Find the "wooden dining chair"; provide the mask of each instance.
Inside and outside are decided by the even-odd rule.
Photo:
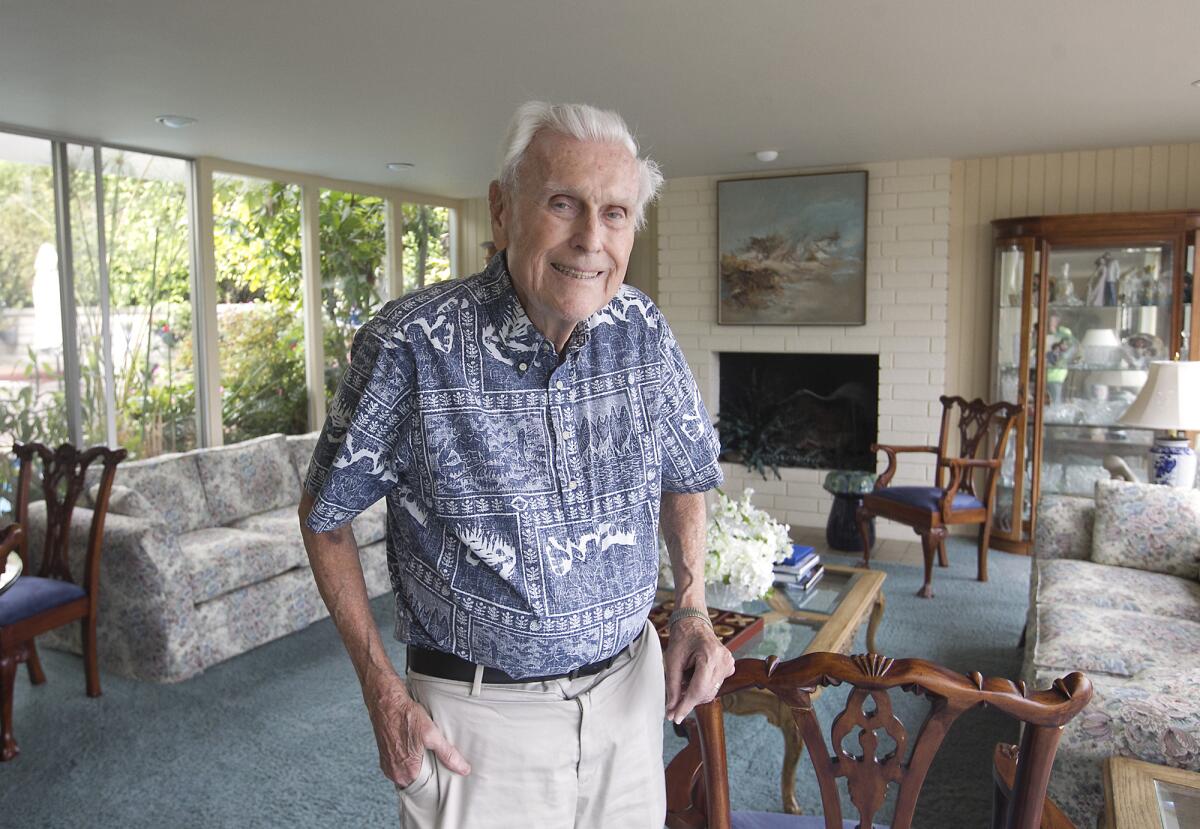
[[[1005,402],[989,404],[978,398],[968,402],[962,397],[942,395],[939,399],[943,407],[938,446],[912,446],[872,445],[871,450],[886,452],[888,464],[872,492],[865,495],[856,515],[864,550],[863,566],[869,568],[871,551],[871,520],[877,516],[909,525],[921,538],[924,561],[924,582],[917,595],[924,598],[932,598],[932,570],[935,551],[942,567],[948,566],[945,541],[949,526],[978,524],[978,581],[987,581],[987,554],[992,526],[995,488],[1007,441],[1021,410],[1019,406]],[[933,453],[936,457],[934,486],[891,486],[901,453]],[[950,435],[956,413],[959,444],[957,455],[950,454]],[[983,484],[977,489],[977,473],[982,471]]]
[[[1092,696],[1091,682],[1078,671],[1055,681],[1048,690],[1031,692],[1021,683],[961,674],[921,659],[892,659],[875,654],[847,655],[817,651],[782,663],[778,658],[737,660],[735,672],[725,680],[715,701],[697,707],[685,722],[689,743],[667,764],[667,826],[671,829],[843,829],[855,826],[855,820],[844,821],[837,778],[845,778],[848,794],[862,828],[871,827],[891,786],[897,789],[891,829],[911,828],[918,797],[931,764],[953,722],[968,709],[989,706],[1025,724],[1009,796],[993,826],[997,829],[1038,829],[1062,726],[1086,707]],[[820,792],[823,812],[820,816],[731,811],[721,697],[749,688],[767,689],[791,710],[795,727],[808,752]],[[843,684],[851,685],[844,710],[832,720],[828,746],[811,699],[818,687]],[[914,738],[893,713],[890,692],[896,689],[928,699],[929,709]],[[854,754],[847,745],[861,746],[862,755]],[[881,743],[889,744],[891,749],[880,752]]]
[[[29,555],[27,535],[20,532],[18,546],[24,574],[0,597],[0,762],[12,759],[20,752],[13,735],[12,710],[17,664],[26,662],[32,685],[46,682],[34,641],[36,636],[75,621],[81,621],[87,696],[94,697],[101,695],[96,647],[96,620],[99,586],[99,569],[105,518],[117,464],[126,456],[126,450],[95,447],[82,452],[68,443],[53,450],[39,443],[17,444],[13,449],[20,462],[16,495],[16,523],[27,528],[31,483],[38,466],[47,516],[45,541],[36,573]],[[79,584],[72,576],[69,557],[71,517],[84,486],[88,467],[97,459],[103,464],[95,498],[83,572]]]
[[[999,742],[995,748],[993,756],[993,776],[995,788],[993,802],[993,829],[1002,829],[1012,801],[1012,793],[1015,782],[1019,746]],[[1048,796],[1044,801],[1040,825],[1040,829],[1077,829],[1076,825]]]

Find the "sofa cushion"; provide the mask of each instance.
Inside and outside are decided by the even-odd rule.
[[[215,524],[228,524],[250,515],[290,505],[294,508],[299,505],[299,480],[290,460],[284,436],[276,434],[222,447],[202,450],[196,453],[200,476]]]
[[[238,529],[267,534],[283,539],[292,539],[297,544],[304,544],[300,532],[296,506],[288,506],[246,517],[234,522],[229,526]],[[386,534],[386,501],[381,499],[352,520],[352,525],[355,538],[359,548],[383,540]]]
[[[154,515],[137,517],[150,517],[162,523],[173,532],[182,533],[213,525],[209,504],[199,476],[196,451],[183,454],[167,454],[144,460],[125,463],[117,468],[114,484],[135,491],[150,505]]]
[[[1043,604],[1070,604],[1129,611],[1200,622],[1200,582],[1166,574],[1099,564],[1093,562],[1062,559],[1036,562],[1038,573],[1037,602]]]
[[[1195,579],[1200,575],[1200,490],[1116,481],[1100,481],[1095,486],[1096,513],[1093,537],[1092,560],[1098,563],[1147,570]]]
[[[306,563],[302,546],[298,542],[298,529],[295,541],[264,533],[251,532],[227,527],[215,527],[197,530],[180,536],[178,540],[181,552],[189,571],[193,603],[199,604],[226,593],[267,579]]]
[[[110,491],[109,502],[109,512],[122,515],[161,522],[161,518],[148,499],[138,491],[125,486],[114,485]],[[94,507],[99,493],[99,483],[90,487],[87,494],[87,504]]]
[[[1082,605],[1047,603],[1039,597],[1037,605],[1037,638],[1035,643],[1034,664],[1038,669],[1076,670],[1132,677],[1149,668],[1167,666],[1200,668],[1200,623],[1145,613]]]
[[[293,541],[298,544],[302,544],[297,511],[296,507],[281,507],[275,509],[242,518],[232,522],[229,526],[236,529],[263,534],[270,535],[283,540]]]
[[[287,436],[286,440],[290,457],[299,481],[303,483],[307,476],[308,467],[320,435],[320,430],[300,435]]]

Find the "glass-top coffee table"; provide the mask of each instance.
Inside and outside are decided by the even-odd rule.
[[[740,607],[727,609],[763,616],[764,624],[762,636],[733,651],[736,658],[765,658],[774,654],[784,661],[814,651],[848,652],[858,628],[867,623],[867,650],[875,652],[875,635],[886,605],[882,590],[885,574],[879,571],[826,563],[824,577],[808,594],[801,596],[777,586],[765,600],[744,603]],[[802,755],[803,746],[788,706],[767,690],[750,689],[722,697],[723,710],[736,715],[762,714],[782,732],[785,746],[783,767],[781,771],[781,794],[785,812],[801,814],[794,787],[796,770]]]

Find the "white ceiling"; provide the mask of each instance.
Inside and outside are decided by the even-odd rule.
[[[741,0],[508,0],[504,2],[385,0],[111,0],[0,0],[0,123],[91,137],[114,143],[222,158],[457,197],[481,196],[494,172],[498,144],[511,109],[525,99],[579,100],[619,109],[670,177],[922,157],[968,157],[990,154],[1200,140],[1200,45],[1200,16],[1194,0],[1034,2],[1030,0]],[[201,122],[185,130],[167,130],[152,121],[160,112],[193,115]],[[762,147],[780,150],[778,161],[761,166],[751,154]],[[401,175],[384,170],[387,161],[413,161],[417,168]]]

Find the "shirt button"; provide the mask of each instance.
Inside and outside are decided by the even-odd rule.
[[[526,371],[528,367],[526,362],[522,362],[520,363],[519,363],[518,367],[520,371]]]
[[[576,481],[572,481],[569,486],[569,490],[574,490],[578,488],[578,482]]]
[[[563,381],[562,380],[558,380],[557,382],[556,380],[556,388],[560,390],[564,389],[565,385]]]

